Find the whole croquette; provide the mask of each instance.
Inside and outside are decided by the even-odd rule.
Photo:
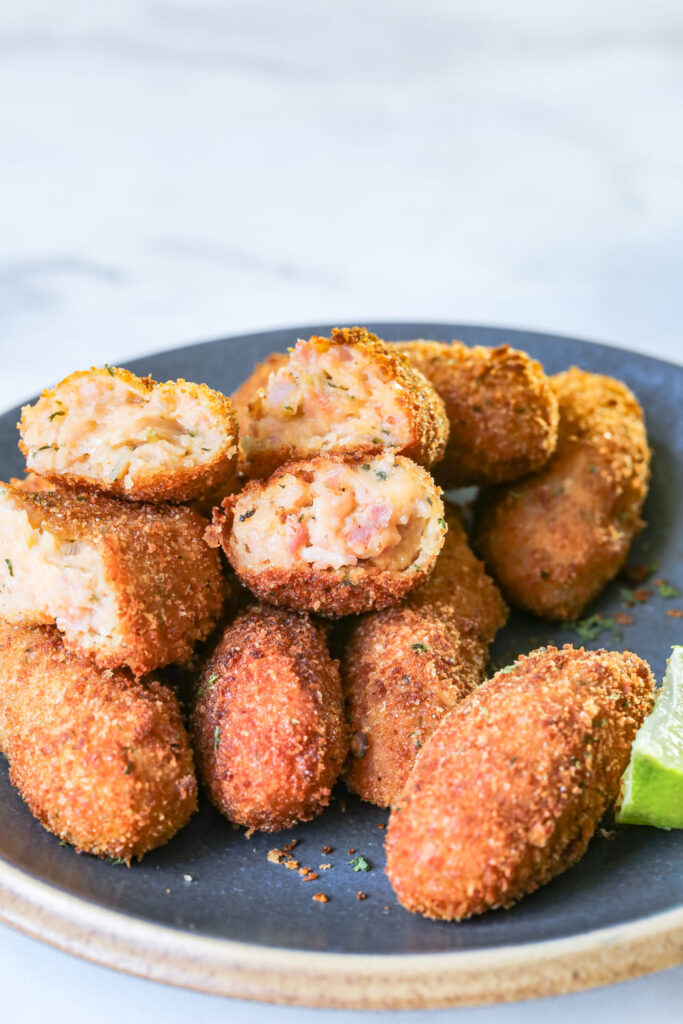
[[[351,625],[341,661],[344,691],[351,734],[350,754],[345,775],[349,787],[365,800],[380,806],[390,806],[403,788],[418,752],[444,716],[482,679],[488,658],[488,645],[506,620],[507,609],[496,587],[470,549],[458,511],[446,505],[448,532],[433,572],[427,583],[398,606],[366,615]]]
[[[425,581],[431,572],[446,529],[440,492],[427,471],[403,457],[386,454],[365,459],[325,457],[285,465],[265,482],[251,482],[239,495],[225,498],[207,534],[208,543],[221,546],[240,580],[260,599],[289,609],[311,611],[334,617],[388,606]]]
[[[207,520],[184,506],[154,505],[62,490],[33,492],[0,484],[0,616],[17,624],[56,624],[68,649],[81,656],[92,657],[101,668],[128,666],[137,677],[171,662],[188,659],[196,643],[206,637],[218,620],[223,601],[224,585],[218,554],[208,548],[203,539]]]
[[[507,907],[567,869],[582,856],[604,812],[617,795],[636,732],[653,706],[654,680],[647,664],[632,654],[543,647],[500,672],[457,705],[427,741],[390,816],[386,840],[387,874],[402,906],[431,918],[457,920],[495,908]]]
[[[541,617],[562,620],[576,619],[624,564],[633,538],[644,525],[641,516],[649,479],[649,450],[642,410],[632,392],[619,380],[573,368],[550,379],[560,407],[559,441],[553,458],[537,473],[511,485],[483,492],[479,501],[476,544],[508,601]]]
[[[479,346],[469,347],[455,340],[452,344],[431,341],[417,340],[395,343],[397,347],[431,383],[444,402],[450,427],[449,439],[444,458],[435,469],[436,478],[446,487],[490,484],[513,480],[537,469],[545,463],[554,450],[557,438],[558,411],[556,399],[541,365],[526,353],[503,345],[493,348]]]
[[[405,455],[427,467],[442,457],[448,434],[448,423],[443,403],[427,380],[397,351],[363,328],[333,329],[331,338],[315,337],[298,341],[286,364],[272,373],[250,403],[246,423],[241,434],[241,472],[250,477],[264,477],[286,462],[324,455],[372,455],[386,449]]]
[[[251,606],[225,629],[199,677],[192,718],[195,749],[200,774],[216,807],[232,821],[256,830],[275,831],[315,817],[329,803],[330,791],[341,770],[348,747],[338,666],[328,653],[322,629],[311,622],[310,618],[264,606]]]
[[[89,488],[134,500],[185,502],[227,494],[236,475],[238,445],[237,422],[229,398],[205,386],[181,380],[158,383],[148,377],[140,378],[124,369],[108,367],[73,373],[54,388],[45,390],[37,402],[22,408],[20,448],[26,457],[28,468],[41,476],[80,489]]]
[[[78,850],[128,862],[165,843],[185,825],[196,808],[197,791],[192,754],[174,693],[156,680],[135,681],[127,670],[102,670],[67,653],[56,628],[17,626],[0,623],[0,748],[10,763],[10,780],[42,825]]]

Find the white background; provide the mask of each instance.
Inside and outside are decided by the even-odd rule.
[[[309,322],[397,319],[453,320],[557,330],[682,361],[683,153],[683,8],[679,0],[547,2],[543,0],[317,0],[109,0],[22,1],[0,5],[0,406],[13,404],[78,367],[123,359],[190,341],[251,329]],[[81,963],[0,927],[2,1018],[15,1024],[49,1019],[52,1024],[217,1020],[269,1022],[375,1020],[389,1015],[325,1013],[233,1003],[164,988]],[[586,1019],[604,1022],[681,1021],[683,968],[602,991],[510,1007],[393,1015],[391,1020],[542,1024]]]

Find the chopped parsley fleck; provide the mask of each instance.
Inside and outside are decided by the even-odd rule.
[[[377,478],[381,481],[383,481],[387,479],[387,474],[386,472],[382,470],[377,470],[379,471],[375,471]]]
[[[9,558],[5,558],[5,562],[10,576],[13,577],[14,573],[13,572],[13,568],[11,560]]]
[[[441,517],[439,517],[437,521],[440,527],[445,530],[447,526],[445,519]]]
[[[409,685],[411,681],[410,676],[406,674],[404,674],[402,678],[403,683],[407,685]]]
[[[426,500],[427,502],[430,506],[433,504],[432,499],[428,496],[426,496]]]
[[[427,652],[428,648],[426,644],[420,642],[416,642],[411,645],[413,650],[420,652]]]
[[[662,582],[657,588],[660,596],[664,598],[674,598],[680,596],[680,591],[676,588],[665,582]]]
[[[284,408],[286,411],[293,412],[293,410],[292,406],[288,405],[285,405]]]
[[[125,865],[126,863],[125,859],[118,857],[106,857],[106,862],[112,865]]]
[[[361,466],[362,470],[366,471],[370,471],[370,465],[366,463]]]
[[[187,431],[188,435],[192,438],[194,438],[197,436],[197,432],[194,430],[190,428],[189,427]]]
[[[615,621],[612,617],[604,617],[599,614],[595,614],[573,624],[571,627],[583,641],[593,641],[605,631],[611,631],[618,642],[622,639],[622,634]]]
[[[517,666],[519,662],[516,661],[506,666],[505,666],[498,670],[500,673],[507,674],[511,673]]]
[[[33,455],[46,450],[53,446],[49,445],[51,444],[46,444],[34,450]],[[56,448],[55,446],[55,450],[57,450]]]
[[[361,855],[359,855],[346,862],[353,867],[353,872],[366,872],[370,870],[370,866],[367,860]]]
[[[371,439],[373,444],[380,444],[382,443],[380,438],[376,437],[374,437]]]
[[[218,678],[218,676],[216,673],[212,673],[208,678],[206,684],[208,688],[212,687]]]
[[[590,468],[590,472],[594,474],[598,474],[599,470],[597,466],[591,463]]]
[[[251,509],[239,516],[239,522],[244,522],[255,514],[256,509]]]
[[[114,377],[115,375],[113,368],[107,363],[105,363],[105,368],[109,374],[110,376]]]
[[[48,421],[51,422],[57,417],[66,415],[66,410],[57,410],[48,417]]]
[[[217,750],[219,744],[220,734],[220,727],[216,725],[214,733],[214,750]]]
[[[298,518],[298,523],[300,523],[303,521],[304,517],[304,512],[302,512]]]

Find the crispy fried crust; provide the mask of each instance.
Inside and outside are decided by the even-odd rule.
[[[508,907],[572,865],[582,856],[601,817],[616,796],[635,734],[653,705],[653,679],[648,665],[633,654],[577,650],[568,647],[542,649],[518,660],[512,672],[500,672],[455,707],[426,744],[391,815],[386,839],[387,873],[401,904],[411,911],[446,920],[465,918],[498,907]]]
[[[364,328],[333,328],[331,338],[314,336],[309,340],[313,344],[327,348],[337,346],[352,346],[370,359],[387,382],[392,382],[395,390],[394,398],[407,414],[412,429],[410,440],[398,453],[408,457],[420,465],[428,467],[443,458],[448,437],[449,425],[443,401],[423,374],[393,346],[388,345]],[[311,452],[282,447],[258,450],[244,460],[240,454],[240,472],[251,478],[263,478],[285,463],[309,457]],[[384,448],[383,443],[357,443],[352,450],[325,447],[325,455],[342,455],[369,456],[381,452]],[[277,354],[272,354],[269,359],[276,369]],[[265,374],[266,363],[256,369]],[[237,399],[243,403],[246,390]],[[253,404],[246,417],[253,412]],[[258,402],[258,391],[255,397]]]
[[[247,432],[249,420],[249,405],[254,399],[258,391],[266,385],[270,374],[287,364],[290,356],[286,353],[275,352],[268,355],[265,360],[255,365],[251,373],[231,395],[231,402],[237,418],[240,435]]]
[[[140,378],[126,369],[112,367],[94,368],[75,372],[51,389],[44,389],[39,400],[46,404],[46,414],[55,407],[54,402],[64,388],[69,388],[77,381],[116,378],[143,397],[148,397],[154,391],[172,394],[181,390],[199,403],[224,430],[224,443],[216,451],[210,461],[186,466],[179,465],[171,472],[165,467],[160,470],[151,468],[145,473],[137,470],[134,487],[125,487],[121,480],[112,480],[104,477],[94,480],[75,472],[51,472],[49,468],[40,468],[41,476],[66,486],[81,490],[99,491],[131,500],[157,502],[186,502],[205,499],[218,500],[232,489],[237,472],[238,438],[237,418],[229,398],[203,384],[198,384],[181,379],[159,383],[149,377]],[[18,427],[22,436],[18,446],[30,464],[30,452],[23,439],[27,411],[34,407],[24,406]]]
[[[80,648],[75,638],[63,637],[66,648],[85,657],[93,656],[99,668],[115,668],[126,664],[137,677],[169,663],[188,659],[197,642],[207,637],[219,618],[224,596],[224,584],[219,558],[202,540],[207,520],[186,507],[127,502],[93,494],[78,494],[65,490],[35,493],[12,488],[12,497],[39,522],[42,529],[60,538],[87,542],[101,552],[108,582],[116,597],[121,627],[120,645],[116,648],[94,652]]]
[[[323,570],[307,567],[254,569],[239,561],[231,544],[235,502],[249,495],[255,508],[263,491],[282,476],[289,473],[306,475],[333,462],[361,464],[356,457],[331,456],[284,465],[265,481],[252,481],[237,495],[226,496],[220,507],[214,509],[212,521],[204,536],[211,547],[221,547],[241,582],[259,599],[273,605],[296,611],[306,611],[333,618],[385,608],[395,603],[425,583],[431,574],[440,546],[426,557],[422,556],[419,566],[397,571],[358,566],[336,570]],[[443,510],[439,488],[435,489],[431,477],[420,467],[414,468],[424,474],[426,488],[432,491],[434,514],[437,518]]]
[[[469,347],[459,342],[449,344],[432,341],[397,342],[396,347],[424,374],[444,401],[450,426],[450,433],[445,455],[435,472],[443,486],[450,487],[499,483],[516,479],[541,467],[553,452],[557,438],[558,411],[557,402],[541,365],[526,353],[503,345],[496,348]]]
[[[649,482],[649,451],[642,411],[634,395],[622,382],[573,368],[550,379],[560,405],[559,441],[555,455],[540,472],[513,485],[485,492],[480,501],[476,544],[509,602],[545,618],[564,620],[576,619],[623,565],[634,537],[644,525],[640,516]]]
[[[165,843],[185,825],[196,808],[197,792],[192,755],[175,694],[156,680],[137,682],[124,670],[100,670],[66,652],[55,628],[0,625],[0,747],[10,762],[10,780],[43,826],[80,851],[130,861]]]
[[[200,774],[216,807],[232,821],[250,828],[273,832],[313,818],[328,804],[331,789],[340,771],[348,748],[338,664],[330,658],[322,630],[307,617],[255,605],[241,614],[224,632],[204,666],[198,682],[192,719],[194,740]]]
[[[429,581],[398,606],[362,617],[351,629],[342,658],[342,676],[351,733],[351,749],[346,771],[347,785],[365,800],[383,807],[391,805],[403,788],[419,750],[442,719],[483,677],[488,655],[488,645],[505,621],[508,612],[496,587],[470,549],[460,517],[453,507],[446,506],[448,534]]]

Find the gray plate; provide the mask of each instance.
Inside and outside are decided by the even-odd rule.
[[[375,826],[386,822],[386,814],[339,791],[333,804],[317,821],[274,836],[256,835],[247,841],[204,801],[193,822],[167,845],[131,869],[101,862],[63,847],[33,819],[7,780],[6,762],[0,762],[0,858],[32,878],[98,906],[191,933],[280,948],[372,954],[481,950],[579,935],[598,928],[631,923],[683,905],[683,833],[621,827],[613,840],[596,836],[581,863],[509,911],[492,913],[457,925],[425,921],[399,908],[384,874],[383,831]],[[369,327],[387,340],[421,337],[494,345],[507,341],[540,359],[549,373],[574,365],[620,377],[633,389],[644,406],[654,454],[653,482],[645,513],[649,525],[638,541],[630,562],[662,562],[658,573],[683,590],[683,518],[675,514],[683,504],[683,369],[639,355],[563,337],[460,325],[378,324]],[[312,333],[329,334],[329,325],[268,332],[195,345],[130,362],[130,369],[162,380],[182,376],[230,393],[258,360]],[[632,611],[636,623],[624,628],[621,645],[608,634],[589,646],[627,646],[648,660],[660,678],[672,643],[683,640],[683,622],[666,616],[667,607],[683,607],[683,600],[669,601],[658,596]],[[516,614],[497,639],[492,659],[501,664],[541,644],[578,641],[574,632]],[[297,838],[296,857],[305,865],[333,864],[316,882],[305,882],[295,873],[265,861],[268,849]],[[0,417],[1,479],[22,474],[22,459],[16,447],[17,408]],[[610,614],[623,608],[618,581],[609,587],[592,610]],[[348,848],[363,854],[372,867],[367,873],[353,873]],[[316,888],[325,892],[331,901],[323,907],[310,899]],[[361,888],[369,897],[361,903],[355,895]],[[330,856],[320,852],[323,845],[334,847]]]

